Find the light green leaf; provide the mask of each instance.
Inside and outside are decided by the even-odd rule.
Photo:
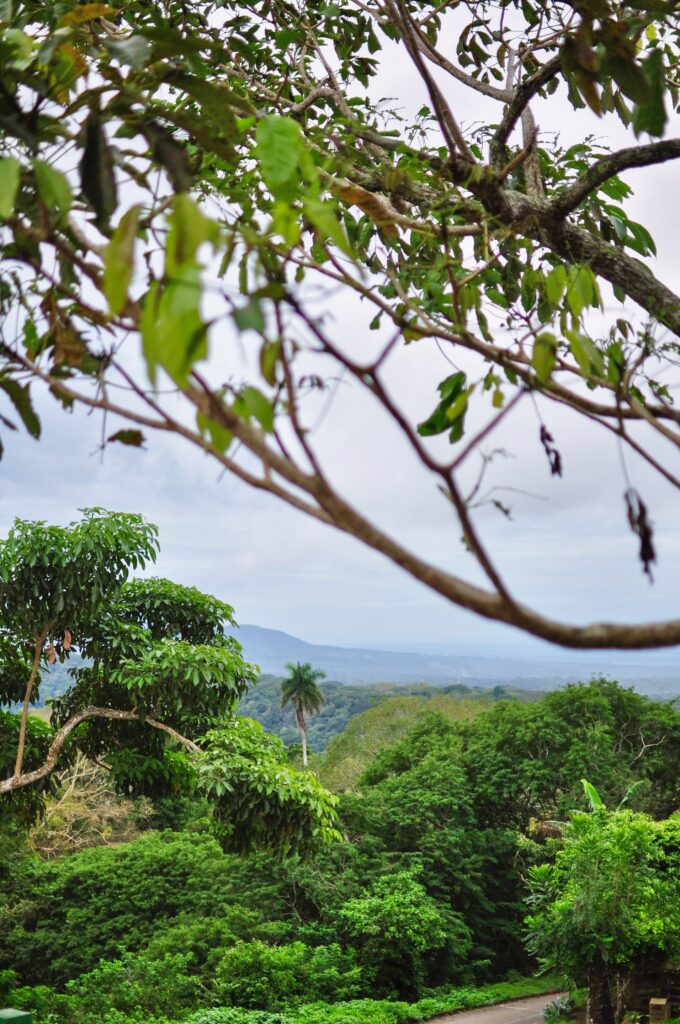
[[[124,309],[134,268],[134,244],[136,239],[138,222],[141,205],[135,205],[122,217],[104,253],[103,290],[112,315],[117,315]]]
[[[274,410],[271,402],[256,388],[249,386],[243,389],[234,402],[234,411],[240,416],[244,418],[251,416],[255,418],[267,432],[272,432],[274,424]]]
[[[593,273],[588,266],[581,265],[570,267],[567,288],[567,302],[572,313],[575,317],[579,317],[585,307],[597,304],[598,294],[596,281]]]
[[[197,426],[203,435],[207,434],[213,447],[218,452],[223,453],[227,450],[233,440],[233,436],[227,429],[199,411],[196,417]]]
[[[586,779],[582,778],[581,780],[586,798],[590,806],[590,809],[594,811],[599,810],[604,810],[605,806],[596,788],[590,783]]]
[[[173,200],[171,213],[168,218],[169,229],[166,247],[166,276],[171,277],[181,273],[181,269],[186,265],[195,266],[198,250],[203,243],[216,240],[218,230],[217,225],[203,214],[195,202],[185,193],[179,193]]]
[[[258,123],[256,131],[256,155],[259,162],[263,180],[274,195],[295,177],[303,147],[303,141],[299,125],[291,119],[275,115],[268,115]]]
[[[50,213],[65,217],[71,208],[73,202],[73,198],[70,186],[64,174],[42,160],[34,160],[33,165],[38,191],[40,198]]]
[[[309,220],[323,238],[328,237],[344,252],[349,256],[353,257],[353,252],[342,226],[337,217],[335,203],[315,198],[306,198],[303,203],[305,213]]]
[[[0,218],[6,219],[11,216],[13,212],[20,179],[21,166],[18,160],[12,157],[7,157],[0,160]]]
[[[604,374],[604,359],[602,354],[588,337],[578,332],[566,329],[564,333],[568,339],[570,349],[583,373],[588,374],[594,372],[599,375]]]
[[[540,382],[545,383],[549,378],[556,360],[557,346],[557,339],[552,333],[544,332],[536,337],[532,355],[532,365]]]
[[[565,267],[560,264],[552,269],[545,279],[545,285],[548,298],[552,304],[556,306],[560,301],[564,292],[567,281],[567,272]]]

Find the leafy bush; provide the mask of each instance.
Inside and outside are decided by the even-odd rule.
[[[202,919],[219,917],[228,904],[231,860],[209,836],[168,833],[150,833],[122,846],[93,848],[51,863],[32,863],[30,877],[23,886],[24,898],[17,909],[9,905],[0,912],[0,961],[12,966],[22,982],[58,985],[96,967],[100,960],[117,958],[121,950],[138,951],[180,916]]]
[[[381,877],[360,897],[346,902],[339,911],[339,922],[346,935],[360,947],[362,963],[366,971],[370,970],[374,987],[379,994],[405,996],[417,995],[426,977],[432,972],[428,969],[431,961],[464,963],[471,945],[470,932],[460,916],[436,902],[410,872],[405,871]]]
[[[361,972],[355,961],[355,953],[342,950],[338,945],[322,946],[311,948],[300,941],[277,947],[256,940],[248,943],[242,942],[227,950],[217,968],[214,985],[217,998],[226,1004],[254,1009],[278,1009],[304,1000],[328,998],[338,1001],[349,998],[359,993],[361,985]]]
[[[96,969],[66,984],[67,993],[78,1008],[78,1020],[85,1024],[97,1024],[107,1012],[115,1011],[147,1022],[151,1017],[165,1016],[180,1019],[183,1011],[194,1009],[199,1005],[202,991],[199,980],[189,975],[187,969],[190,957],[179,954],[166,956],[160,960],[151,961],[139,955],[125,954],[121,959],[110,962],[102,961]]]
[[[291,1019],[287,1015],[257,1010],[250,1010],[234,1007],[222,1007],[199,1011],[185,1020],[184,1024],[291,1024]]]
[[[304,1005],[290,1013],[290,1024],[408,1024],[421,1020],[413,1012],[406,1002],[393,1002],[364,999],[335,1005],[323,1002]]]

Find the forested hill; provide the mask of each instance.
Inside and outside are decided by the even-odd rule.
[[[338,682],[360,685],[379,682],[444,685],[456,683],[487,687],[504,684],[523,689],[551,690],[579,680],[605,675],[648,695],[670,698],[680,695],[680,663],[676,650],[664,652],[655,661],[655,655],[601,654],[583,654],[569,660],[529,658],[480,657],[467,655],[429,654],[313,644],[281,631],[245,624],[234,631],[248,660],[258,665],[264,674],[285,675],[287,662],[309,662]]]
[[[379,716],[387,721],[395,715],[395,705],[399,715],[412,724],[418,716],[418,709],[451,710],[449,717],[458,718],[457,708],[474,701],[481,708],[501,697],[515,696],[521,699],[535,699],[541,695],[536,692],[520,692],[508,687],[498,687],[494,689],[474,688],[459,683],[441,688],[422,684],[409,686],[385,683],[357,686],[326,680],[320,683],[325,703],[320,713],[311,717],[308,726],[308,737],[311,750],[318,752],[326,750],[329,741],[344,731],[351,718],[389,700],[390,708]],[[292,704],[281,710],[281,678],[264,675],[239,703],[238,713],[260,722],[266,730],[279,736],[286,744],[299,740]]]

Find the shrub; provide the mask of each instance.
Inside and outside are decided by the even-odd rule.
[[[272,946],[256,940],[248,943],[239,943],[225,953],[217,968],[214,985],[217,998],[226,1004],[248,1008],[274,1010],[306,1000],[328,998],[339,1001],[360,993],[361,973],[355,962],[353,951],[344,951],[337,945],[310,947],[299,941],[282,946]]]
[[[221,1007],[207,1010],[201,1010],[187,1018],[183,1024],[291,1024],[289,1016],[257,1010],[250,1010],[234,1007]]]
[[[78,1020],[85,1024],[99,1024],[105,1014],[115,1011],[122,1015],[128,1015],[146,1022],[152,1017],[166,1016],[177,1020],[199,1004],[202,988],[199,980],[187,973],[190,956],[178,954],[165,956],[162,960],[148,960],[141,955],[125,954],[119,960],[108,962],[102,961],[97,968],[68,983],[67,993],[78,1008]]]
[[[0,916],[0,960],[12,965],[23,983],[46,983],[57,986],[95,967],[101,959],[116,959],[122,946],[128,951],[139,951],[179,917],[218,918],[227,909],[232,861],[209,836],[152,832],[121,846],[89,849],[48,864],[34,864],[23,890],[31,894],[18,909]]]

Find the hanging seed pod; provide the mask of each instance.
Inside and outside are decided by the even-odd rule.
[[[70,651],[72,644],[72,635],[70,630],[66,629],[64,633],[63,643],[63,647],[65,651]]]

